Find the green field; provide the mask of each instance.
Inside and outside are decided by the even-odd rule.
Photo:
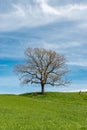
[[[39,94],[36,96],[33,94],[15,95],[0,95],[0,130],[87,130],[87,93],[82,93],[80,96],[79,93],[47,93],[43,96]]]

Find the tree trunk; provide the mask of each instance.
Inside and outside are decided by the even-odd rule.
[[[41,93],[44,94],[44,84],[41,84]]]

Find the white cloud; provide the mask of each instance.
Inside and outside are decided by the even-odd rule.
[[[44,13],[54,15],[60,15],[60,12],[59,12],[54,8],[48,5],[46,1],[44,0],[37,0],[37,1],[40,5],[40,6],[42,9]]]
[[[13,6],[16,12],[15,13],[19,15],[21,16],[19,17],[25,17],[26,13],[20,6],[21,5],[17,5],[13,4]]]
[[[49,23],[50,23],[59,19],[66,18],[74,20],[77,19],[82,19],[84,18],[85,20],[86,15],[83,14],[87,11],[87,5],[81,4],[71,4],[64,6],[59,6],[56,8],[53,7],[47,4],[46,0],[38,0],[36,1],[35,1],[34,5],[26,5],[28,4],[23,5],[22,3],[14,4],[12,4],[13,8],[11,12],[0,14],[0,31],[5,31],[18,29],[25,26],[32,27],[43,25]]]
[[[7,86],[7,84],[15,86],[18,85],[16,84],[20,82],[19,81],[16,76],[9,76],[7,77],[0,77],[0,86]],[[13,84],[13,82],[14,82],[14,83]]]
[[[81,22],[80,25],[79,23],[77,27],[80,29],[87,30],[87,22],[85,21],[86,22]]]
[[[23,58],[24,57],[24,53],[26,45],[23,44],[25,43],[18,43],[18,46],[15,42],[15,44],[10,43],[12,44],[6,43],[8,44],[0,44],[0,48],[2,51],[1,55],[0,53],[0,58],[16,58],[14,59],[19,58]]]
[[[61,49],[67,49],[75,47],[77,47],[81,46],[81,43],[75,42],[76,41],[69,42],[69,41],[65,43],[50,43],[44,42],[43,45],[44,48],[47,48],[52,50],[52,49],[56,50]]]
[[[80,66],[87,67],[87,63],[84,58],[84,60],[77,59],[79,60],[74,59],[76,60],[68,63],[70,65]]]

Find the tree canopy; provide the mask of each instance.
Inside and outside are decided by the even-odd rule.
[[[43,95],[44,93],[44,89],[45,85],[58,86],[64,86],[68,84],[69,82],[66,78],[66,74],[68,73],[68,69],[66,65],[66,60],[64,56],[65,55],[61,55],[56,52],[51,50],[47,50],[42,48],[27,48],[25,52],[25,56],[26,56],[25,60],[25,64],[17,65],[15,67],[15,72],[19,75],[20,79],[21,80],[23,84],[29,84],[27,83],[36,84],[40,84],[41,86],[41,91]]]

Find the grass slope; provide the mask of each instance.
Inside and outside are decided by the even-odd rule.
[[[82,95],[79,95],[79,93],[46,93],[44,96],[40,95],[35,96],[32,94],[25,94],[17,96],[15,95],[0,95],[0,130],[87,130],[87,93],[82,93]]]

